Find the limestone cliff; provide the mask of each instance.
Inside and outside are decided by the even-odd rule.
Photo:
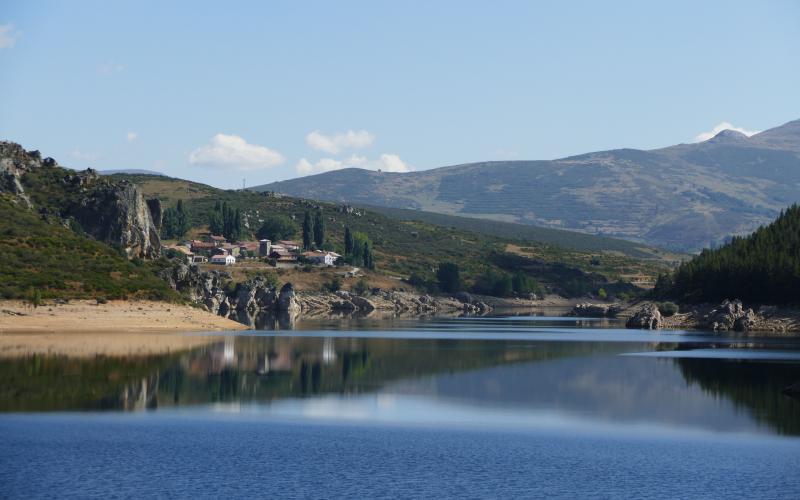
[[[20,144],[0,140],[0,194],[10,194],[13,201],[24,203],[28,208],[38,211],[43,217],[69,225],[76,223],[84,233],[96,239],[121,248],[128,257],[155,258],[160,255],[161,245],[159,234],[161,207],[158,200],[145,200],[136,185],[126,181],[115,182],[100,176],[93,169],[77,172],[60,167],[51,157],[43,159],[38,151],[26,151]]]

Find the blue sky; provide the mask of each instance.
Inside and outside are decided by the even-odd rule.
[[[800,2],[463,2],[232,2],[228,5],[196,2],[37,2],[0,0],[0,138],[16,141],[72,167],[152,169],[222,187],[258,184],[351,165],[391,170],[424,169],[473,161],[511,159],[546,159],[617,147],[650,148],[691,141],[723,122],[754,132],[800,118]]]

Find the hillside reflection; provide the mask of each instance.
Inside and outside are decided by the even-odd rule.
[[[584,326],[581,332],[597,332],[597,341],[575,336],[578,330],[563,330],[559,341],[508,336],[519,326],[500,318],[482,320],[427,321],[422,337],[380,337],[370,330],[376,325],[358,319],[331,337],[322,330],[262,336],[257,332],[210,338],[198,347],[160,355],[74,358],[61,355],[34,355],[0,360],[0,411],[118,410],[125,411],[204,406],[214,404],[269,405],[279,400],[311,400],[320,396],[340,398],[343,405],[363,395],[380,394],[414,397],[495,411],[535,412],[550,411],[607,422],[699,427],[730,431],[755,430],[800,436],[800,402],[781,393],[782,389],[800,380],[800,362],[765,359],[736,360],[736,351],[752,356],[774,351],[775,344],[679,341],[675,343],[634,341],[606,341],[626,333],[594,328],[575,319],[570,326]],[[398,321],[388,326],[394,332],[417,332],[420,323]],[[561,319],[520,319],[526,330],[538,320],[551,333]],[[702,351],[724,354],[732,359],[688,359],[681,356]],[[443,330],[440,336],[459,330],[464,338],[435,338],[437,329]],[[507,336],[498,341],[475,335],[488,333]],[[785,352],[797,352],[796,346],[780,344]]]

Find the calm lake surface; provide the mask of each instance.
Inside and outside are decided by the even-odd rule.
[[[613,321],[539,316],[473,318],[304,320],[288,330],[256,330],[208,337],[208,343],[191,350],[141,357],[65,357],[51,354],[0,360],[0,497],[90,496],[115,497],[449,497],[800,498],[800,402],[781,391],[800,380],[800,339],[723,337],[705,333],[630,331]]]

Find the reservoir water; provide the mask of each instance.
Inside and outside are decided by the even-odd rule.
[[[614,321],[540,316],[376,320],[367,318],[304,320],[286,329],[243,331],[223,335],[187,334],[198,338],[193,348],[147,355],[103,356],[25,355],[0,359],[0,496],[15,498],[62,496],[97,497],[449,497],[800,498],[800,402],[785,390],[800,381],[800,338],[753,338],[678,331],[625,331]]]

